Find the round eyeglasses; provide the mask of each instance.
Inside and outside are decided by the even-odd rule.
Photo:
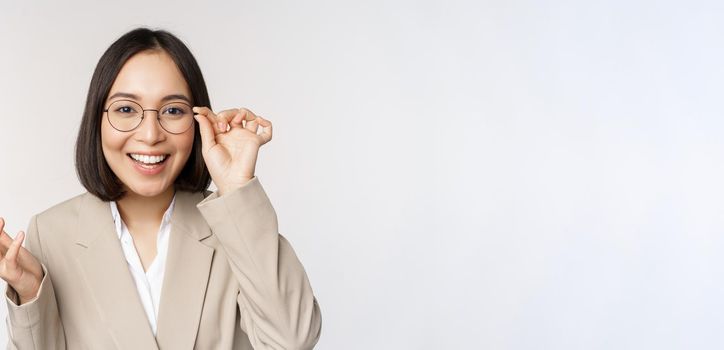
[[[162,128],[166,131],[172,134],[180,134],[185,132],[192,126],[194,121],[192,108],[189,104],[182,102],[172,102],[164,105],[159,109],[144,109],[138,103],[128,100],[117,100],[112,103],[103,112],[107,113],[110,125],[115,129],[122,132],[126,132],[134,130],[140,125],[144,118],[146,111],[155,111],[158,115],[157,119]]]

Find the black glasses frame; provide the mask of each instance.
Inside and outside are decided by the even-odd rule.
[[[172,132],[166,129],[162,123],[161,124],[160,111],[166,106],[172,104],[183,104],[189,107],[190,112],[191,110],[193,120],[193,115],[197,115],[199,113],[194,113],[191,105],[185,102],[173,102],[167,103],[163,105],[158,109],[145,109],[138,103],[134,101],[130,100],[115,100],[105,109],[103,111],[107,116],[109,124],[116,130],[120,132],[130,132],[138,128],[142,124],[145,117],[145,111],[155,111],[157,116],[157,121],[163,130],[171,134],[180,134],[184,133],[190,129],[193,124],[193,122],[190,123],[188,127],[184,131],[178,132]],[[127,130],[121,130],[114,126],[110,119],[110,115],[109,111],[111,106],[118,102],[128,102],[132,103],[136,105],[141,108],[141,113],[140,122],[136,126],[131,129]]]

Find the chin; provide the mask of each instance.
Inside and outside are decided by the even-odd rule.
[[[147,185],[143,186],[130,186],[128,190],[140,196],[147,197],[154,197],[159,195],[168,190],[168,186],[155,185]]]

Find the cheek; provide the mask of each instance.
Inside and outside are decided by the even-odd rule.
[[[188,133],[183,135],[183,138],[180,139],[179,146],[179,150],[181,150],[186,156],[187,157],[189,156],[193,148],[194,136],[194,129],[192,128]]]
[[[117,132],[109,125],[104,118],[101,127],[101,142],[103,151],[105,156],[107,160],[113,156],[112,152],[120,150],[124,142],[124,137]]]
[[[191,132],[187,133],[189,134],[175,135],[171,141],[176,153],[176,160],[173,165],[179,169],[184,167],[190,157],[193,147],[194,134]]]

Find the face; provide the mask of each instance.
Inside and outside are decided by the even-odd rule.
[[[180,134],[173,134],[164,130],[158,122],[158,113],[154,111],[145,111],[145,117],[137,128],[127,132],[118,131],[109,122],[107,113],[102,114],[101,133],[102,149],[106,160],[112,170],[123,183],[126,191],[147,197],[153,197],[173,190],[174,181],[184,166],[191,153],[193,143],[195,123],[187,130]],[[161,50],[141,52],[130,58],[121,69],[112,86],[104,106],[106,110],[116,100],[132,100],[145,109],[159,110],[161,106],[170,102],[185,102],[191,105],[191,95],[188,85],[173,60],[166,52]],[[152,165],[144,163],[152,163],[163,158],[160,163]],[[183,95],[190,101],[183,101]]]

